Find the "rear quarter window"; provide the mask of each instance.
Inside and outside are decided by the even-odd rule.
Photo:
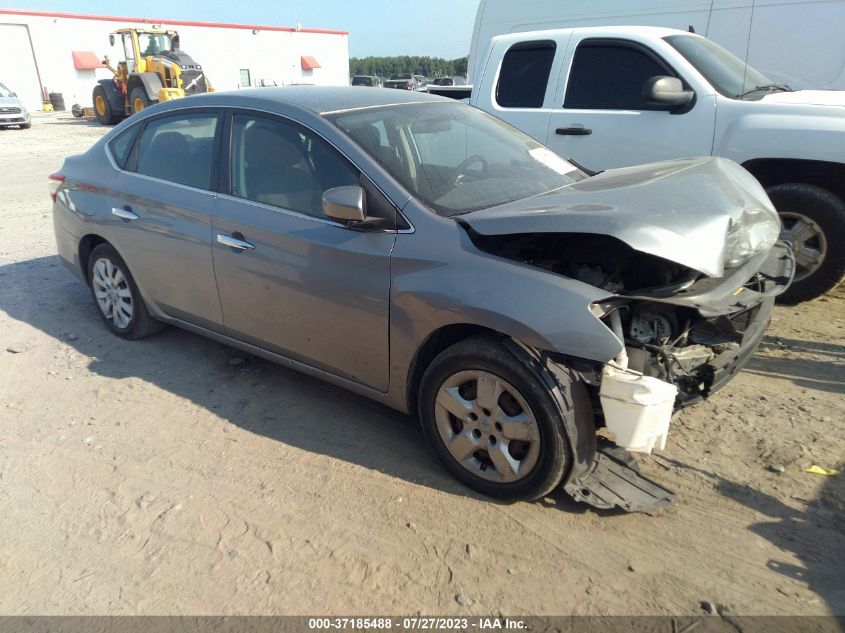
[[[125,168],[140,126],[134,124],[122,132],[109,142],[108,149],[114,161],[121,170]]]

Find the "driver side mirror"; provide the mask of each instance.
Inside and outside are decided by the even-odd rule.
[[[364,190],[360,185],[335,187],[327,190],[322,194],[322,209],[327,218],[345,223],[363,222],[366,218],[364,207]]]
[[[673,110],[681,109],[690,104],[694,96],[693,90],[685,90],[680,79],[669,76],[655,76],[647,81],[643,91],[643,99],[647,103],[665,107],[666,109]]]
[[[109,42],[112,47],[115,45],[115,36],[112,32],[112,34],[109,34]]]

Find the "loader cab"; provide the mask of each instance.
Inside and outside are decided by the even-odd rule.
[[[143,30],[139,29],[121,29],[109,35],[110,44],[114,47],[119,37],[125,61],[118,63],[120,72],[124,76],[136,73],[148,72],[147,63],[147,58],[174,49],[174,45],[178,40],[178,36],[175,32],[158,29]]]

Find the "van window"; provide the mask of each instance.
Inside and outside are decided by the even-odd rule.
[[[316,217],[325,217],[322,210],[322,195],[325,190],[335,187],[360,184],[358,171],[322,140],[300,128],[280,120],[238,114],[233,117],[231,159],[231,192],[233,196],[294,211]]]
[[[496,100],[499,106],[511,108],[540,108],[543,104],[551,68],[555,53],[555,43],[550,41],[521,42],[511,47],[504,55],[496,88]]]
[[[164,117],[150,121],[143,130],[138,143],[136,165],[135,171],[140,174],[202,189],[210,189],[211,174],[214,150],[214,140],[218,123],[217,114],[200,113],[175,116]]]
[[[671,71],[648,54],[628,46],[611,43],[602,43],[582,42],[576,51],[569,77],[564,104],[564,108],[575,109],[645,110],[654,109],[654,105],[646,104],[643,98],[643,90],[648,80],[655,76],[666,75],[675,76]]]

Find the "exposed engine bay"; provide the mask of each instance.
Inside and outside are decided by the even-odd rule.
[[[744,308],[735,306],[728,314],[706,317],[695,307],[672,304],[672,296],[681,295],[699,281],[705,285],[711,280],[697,271],[650,254],[638,252],[620,240],[609,236],[588,234],[538,233],[484,236],[468,229],[472,242],[483,251],[544,269],[608,291],[617,297],[607,306],[602,318],[611,330],[610,316],[614,312],[618,313],[627,354],[627,368],[676,385],[679,391],[677,407],[699,400],[721,385],[726,372],[733,374],[732,365],[739,355],[745,334],[755,320],[760,308],[759,300]],[[754,277],[748,284],[759,290],[760,282]]]

